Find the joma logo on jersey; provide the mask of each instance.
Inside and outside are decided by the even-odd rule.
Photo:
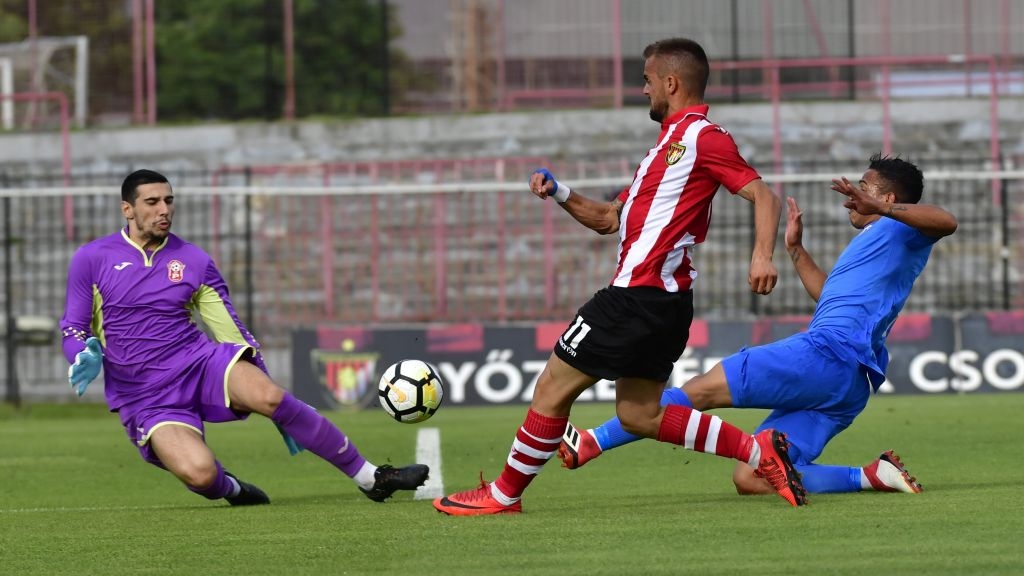
[[[678,162],[683,156],[686,150],[686,146],[678,142],[674,142],[669,145],[665,159],[667,164],[671,166]]]
[[[168,278],[171,282],[181,282],[183,279],[183,273],[186,266],[185,264],[178,260],[172,260],[167,264]]]

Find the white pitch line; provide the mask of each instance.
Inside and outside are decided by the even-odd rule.
[[[440,432],[438,428],[420,428],[417,435],[416,454],[415,462],[429,466],[430,470],[429,476],[424,484],[415,491],[414,499],[418,500],[439,498],[444,495],[443,480],[441,466]]]

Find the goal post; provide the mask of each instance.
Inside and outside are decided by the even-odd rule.
[[[13,130],[17,123],[16,112],[12,97],[19,93],[33,93],[62,92],[68,95],[73,108],[71,116],[76,127],[85,128],[88,119],[89,41],[88,36],[68,36],[64,37],[39,37],[31,41],[0,44],[0,125],[6,130]],[[59,53],[71,49],[74,57],[67,59],[54,57]],[[47,74],[47,69],[59,67],[58,74]],[[33,86],[30,78],[37,78],[41,85]],[[34,107],[39,103],[31,100],[28,107]]]
[[[13,94],[14,90],[13,75],[13,62],[11,58],[5,57],[0,57],[0,127],[4,130],[13,130],[14,126],[14,103]]]

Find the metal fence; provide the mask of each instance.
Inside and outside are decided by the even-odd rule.
[[[567,320],[581,303],[610,280],[614,269],[616,237],[597,235],[579,225],[550,202],[542,202],[530,195],[521,181],[474,180],[453,184],[369,185],[335,175],[331,184],[285,185],[252,169],[240,171],[215,174],[170,175],[176,191],[175,233],[210,251],[230,285],[235,306],[268,350],[286,354],[291,331],[300,326],[463,321],[502,322]],[[907,311],[944,312],[1021,309],[1024,305],[1021,277],[1024,266],[1024,173],[926,173],[926,201],[948,207],[961,221],[956,235],[939,243],[907,306]],[[0,309],[13,317],[39,316],[56,320],[62,315],[67,264],[77,246],[122,227],[117,181],[93,188],[30,189],[10,181],[0,191],[3,284]],[[696,304],[699,317],[729,319],[810,313],[814,307],[778,246],[779,285],[770,297],[752,296],[746,282],[752,236],[751,205],[722,191],[715,200],[712,229],[707,241],[696,250]],[[828,189],[829,179],[840,173],[856,178],[864,167],[852,167],[833,174],[766,176],[767,181],[799,201],[805,213],[805,243],[821,266],[828,270],[853,233],[838,195]],[[55,341],[14,351],[9,338],[0,365],[12,366],[4,380],[9,387],[16,376],[24,387],[60,383],[66,366]],[[554,165],[581,191],[596,198],[616,194],[629,179],[620,174],[572,182],[579,169]]]

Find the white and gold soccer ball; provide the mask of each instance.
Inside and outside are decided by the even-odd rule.
[[[444,393],[442,382],[434,368],[425,362],[414,359],[405,359],[394,363],[385,370],[379,381],[378,394],[381,407],[395,420],[405,423],[416,423],[424,421],[431,417],[441,405]]]

